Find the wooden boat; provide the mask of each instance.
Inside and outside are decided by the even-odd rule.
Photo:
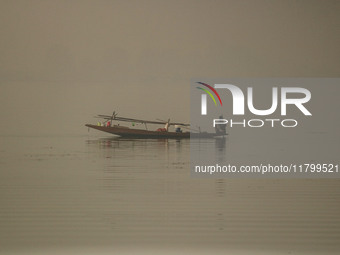
[[[225,130],[214,133],[200,132],[196,132],[184,131],[185,128],[190,129],[190,124],[170,122],[170,118],[168,121],[151,121],[136,119],[122,117],[118,117],[114,111],[111,116],[109,115],[97,115],[96,118],[100,118],[104,119],[104,122],[100,122],[96,125],[90,124],[86,124],[87,127],[90,128],[127,138],[144,138],[169,139],[176,138],[174,139],[191,138],[211,138],[226,135]],[[133,127],[137,124],[144,124],[145,129],[132,128],[124,126],[118,124],[113,125],[113,121],[122,122],[131,122]],[[165,125],[165,128],[159,128],[156,130],[148,130],[147,124]],[[169,131],[169,126],[175,126],[175,131]]]

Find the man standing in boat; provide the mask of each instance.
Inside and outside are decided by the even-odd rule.
[[[216,124],[215,129],[216,134],[221,135],[225,135],[226,133],[226,125],[224,124]],[[221,119],[223,119],[223,115],[222,115],[218,117]]]

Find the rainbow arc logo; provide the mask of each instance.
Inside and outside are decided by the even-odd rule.
[[[208,94],[212,99],[216,107],[217,105],[217,103],[212,93],[208,90],[209,89],[216,95],[219,101],[221,106],[222,106],[222,102],[220,97],[216,90],[211,86],[208,84],[201,82],[196,82],[199,84],[205,86],[206,88],[199,87],[196,87],[196,88],[201,90]],[[207,113],[207,98],[206,94],[202,94],[201,98],[202,102],[201,107],[201,113],[202,115],[206,115]]]

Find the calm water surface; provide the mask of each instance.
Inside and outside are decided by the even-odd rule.
[[[259,180],[255,179],[194,179],[190,177],[190,140],[129,140],[90,136],[73,136],[17,137],[0,137],[0,254],[340,254],[340,181],[336,179],[292,179],[288,180],[274,179]],[[220,141],[210,140],[217,148],[221,146]]]

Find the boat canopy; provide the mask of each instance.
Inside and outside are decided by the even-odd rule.
[[[190,124],[174,122],[166,121],[153,121],[137,119],[132,118],[120,117],[114,112],[112,115],[102,115],[100,114],[94,117],[99,118],[100,118],[108,120],[122,121],[139,123],[146,124],[155,124],[164,125],[168,123],[168,125],[173,125],[186,126],[190,126]]]

